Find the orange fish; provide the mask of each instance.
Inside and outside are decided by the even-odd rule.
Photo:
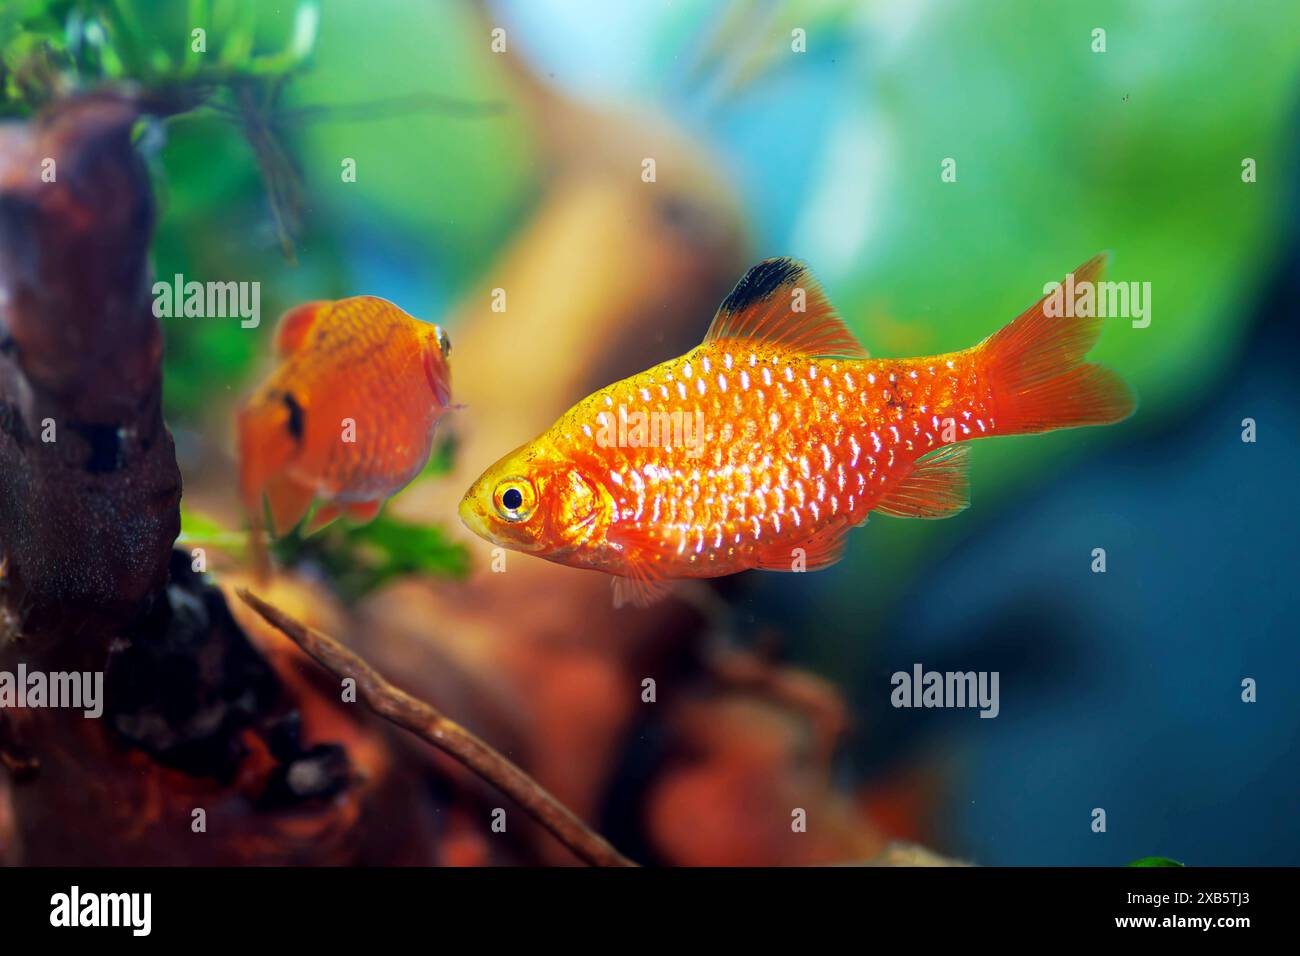
[[[1134,411],[1134,397],[1116,374],[1083,359],[1100,334],[1100,318],[1063,315],[1045,298],[983,342],[965,350],[921,358],[871,360],[833,310],[804,266],[789,259],[772,259],[751,268],[721,305],[702,344],[687,354],[608,386],[573,406],[552,428],[494,464],[471,486],[459,509],[466,526],[493,543],[560,563],[614,574],[616,602],[645,603],[660,595],[672,579],[712,577],[754,568],[785,571],[822,569],[840,559],[848,530],[864,523],[870,513],[919,518],[949,517],[968,506],[967,445],[971,439],[1117,422]],[[1106,259],[1099,255],[1074,272],[1075,288],[1100,278]]]
[[[416,319],[386,300],[362,295],[331,302],[309,302],[285,313],[276,332],[276,349],[284,361],[247,401],[238,418],[240,494],[257,528],[260,524],[263,494],[268,501],[273,533],[284,533],[298,525],[316,498],[325,502],[312,517],[309,533],[345,513],[363,522],[375,517],[384,500],[413,480],[428,459],[434,430],[450,399],[449,342],[442,328]]]

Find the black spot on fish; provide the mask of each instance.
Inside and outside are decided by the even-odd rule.
[[[793,260],[784,257],[766,260],[751,268],[722,303],[720,310],[733,313],[741,312],[770,297],[780,288],[797,280],[803,272],[803,267]]]
[[[304,410],[292,394],[285,392],[281,397],[289,413],[288,430],[297,443],[302,441],[304,434]]]

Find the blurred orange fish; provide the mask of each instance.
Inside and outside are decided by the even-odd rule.
[[[385,299],[363,296],[328,302],[309,302],[287,312],[276,332],[276,348],[284,361],[250,398],[238,418],[240,494],[257,528],[260,524],[263,494],[268,501],[273,533],[285,533],[300,522],[316,498],[324,502],[312,517],[309,533],[345,513],[364,522],[376,516],[383,502],[417,476],[429,457],[434,430],[450,399],[449,342],[441,327],[415,319]]]
[[[1048,296],[982,343],[961,351],[921,358],[871,360],[830,306],[805,267],[789,259],[772,259],[751,268],[722,304],[702,345],[683,356],[606,387],[573,406],[552,428],[491,466],[469,489],[459,509],[467,527],[494,543],[563,564],[615,574],[615,600],[645,603],[662,594],[672,579],[712,577],[755,568],[784,571],[817,570],[840,559],[848,530],[864,523],[871,512],[901,517],[940,518],[956,514],[968,505],[968,439],[1113,423],[1133,413],[1134,398],[1118,375],[1083,359],[1100,334],[1101,319],[1061,307],[1061,295]],[[1073,288],[1092,288],[1106,261],[1100,255],[1075,271]]]

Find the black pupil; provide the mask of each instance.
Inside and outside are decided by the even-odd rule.
[[[506,509],[513,511],[519,509],[523,500],[521,492],[515,488],[510,488],[503,493],[502,501]]]

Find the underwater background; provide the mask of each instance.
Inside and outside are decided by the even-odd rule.
[[[884,832],[981,865],[1113,865],[1156,854],[1194,865],[1300,863],[1300,680],[1297,473],[1300,468],[1300,177],[1300,6],[1292,2],[812,2],[436,2],[328,0],[317,3],[212,3],[231,62],[258,52],[287,79],[273,100],[234,116],[195,112],[139,134],[151,153],[161,215],[152,253],[157,275],[260,281],[264,322],[254,331],[220,319],[165,318],[165,405],[185,480],[184,533],[193,541],[235,534],[242,520],[230,489],[233,409],[268,367],[274,315],[302,301],[373,293],[450,329],[454,385],[475,376],[461,419],[492,414],[498,434],[511,435],[512,402],[537,404],[519,368],[554,369],[544,411],[553,417],[594,387],[682,352],[703,337],[715,305],[754,261],[783,254],[805,260],[873,357],[912,356],[963,348],[981,340],[1038,298],[1043,286],[1103,249],[1112,251],[1110,279],[1152,283],[1150,326],[1109,321],[1093,357],[1119,371],[1139,395],[1138,414],[1116,426],[975,443],[970,510],[940,523],[877,518],[851,536],[846,560],[813,576],[750,573],[720,582],[726,643],[769,653],[836,689],[847,727],[834,752],[833,780]],[[454,420],[429,472],[395,500],[374,530],[338,528],[280,550],[347,603],[383,620],[385,592],[427,579],[451,603],[458,583],[490,560],[444,505],[464,488],[438,489],[459,446]],[[662,729],[643,728],[603,772],[590,815],[614,843],[674,861],[633,810],[660,755]],[[1001,714],[892,708],[890,674],[913,667],[1001,672]],[[185,49],[191,21],[185,3],[105,3],[138,59],[102,69],[161,77],[186,68],[159,51]],[[537,278],[552,304],[543,323],[484,313],[502,270]],[[16,44],[15,22],[61,21],[71,4],[4,3],[0,39]],[[469,323],[479,357],[468,372],[456,364]],[[388,558],[362,575],[352,564],[377,548]],[[474,628],[445,637],[473,657]],[[492,52],[492,28],[505,29],[509,56]],[[593,776],[557,755],[556,775]],[[656,158],[657,182],[641,181],[642,158]],[[340,180],[340,159],[355,160],[356,182]],[[1258,701],[1242,703],[1243,679],[1257,681]],[[1092,572],[1094,548],[1106,549],[1106,573]],[[789,49],[794,29],[806,31],[806,53]],[[1106,833],[1090,828],[1096,807],[1107,810]],[[941,181],[944,159],[956,159],[956,182]],[[534,434],[521,416],[515,444]]]

